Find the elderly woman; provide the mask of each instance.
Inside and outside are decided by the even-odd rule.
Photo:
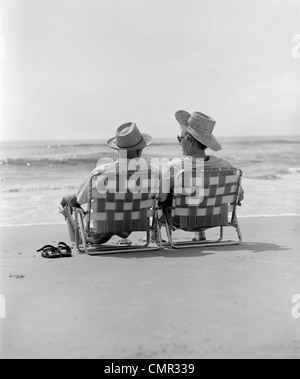
[[[181,135],[177,137],[180,145],[181,145],[184,158],[179,158],[172,161],[164,168],[162,175],[162,190],[160,194],[160,201],[164,207],[168,209],[172,207],[172,203],[174,191],[174,179],[178,173],[182,170],[182,166],[183,162],[190,164],[196,159],[194,158],[203,159],[205,168],[229,168],[233,167],[228,161],[211,155],[207,155],[207,150],[208,148],[214,151],[219,151],[223,148],[216,138],[212,135],[216,122],[212,118],[200,112],[195,112],[191,114],[185,111],[178,111],[175,116],[181,128]],[[206,240],[205,231],[196,233],[194,241]],[[244,191],[242,190],[239,200],[242,201],[244,197]],[[165,192],[164,189],[170,188],[169,192]]]

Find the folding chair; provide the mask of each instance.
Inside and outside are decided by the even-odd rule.
[[[163,208],[166,229],[170,245],[175,249],[194,247],[203,247],[216,246],[237,245],[242,242],[242,235],[237,216],[237,208],[239,204],[239,195],[242,177],[242,171],[233,167],[228,169],[205,169],[203,173],[204,187],[203,196],[197,201],[195,201],[195,194],[182,190],[185,172],[184,170],[179,173],[175,179],[175,184],[172,210],[170,214],[166,208]],[[219,239],[215,241],[179,242],[174,242],[171,232],[180,229],[187,232],[199,232],[216,227],[220,227],[220,235]],[[238,237],[237,241],[224,240],[224,227],[231,227],[235,228]],[[195,175],[194,171],[191,175]]]
[[[132,179],[137,172],[133,171],[122,173],[118,173],[115,177],[117,185],[114,191],[99,192],[99,182],[105,178],[104,172],[95,174],[90,180],[87,213],[79,209],[75,209],[76,239],[76,244],[79,251],[87,253],[90,255],[97,255],[111,253],[125,253],[141,251],[155,251],[160,249],[161,245],[161,237],[157,222],[157,209],[159,189],[159,172],[150,170],[141,177],[138,178],[136,183],[134,179]],[[110,244],[96,245],[87,241],[102,234],[110,233],[114,235],[118,235],[133,232],[146,232],[146,243],[142,245],[122,246]],[[134,185],[130,188],[125,187],[121,189],[127,178],[127,185],[130,179]],[[155,234],[155,247],[149,247],[151,239],[151,234]],[[107,178],[111,173],[105,173]]]

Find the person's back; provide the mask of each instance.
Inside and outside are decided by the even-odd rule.
[[[162,182],[160,194],[160,201],[162,206],[166,208],[172,207],[174,188],[174,181],[179,172],[185,167],[199,165],[199,169],[222,168],[232,168],[233,166],[226,160],[214,156],[210,156],[205,153],[208,148],[214,151],[219,151],[223,148],[212,133],[214,129],[216,122],[208,116],[204,115],[203,113],[197,112],[190,114],[184,111],[180,111],[176,113],[176,118],[181,127],[181,135],[177,137],[180,145],[181,145],[184,158],[173,159],[164,169],[162,173]],[[242,189],[241,191],[239,200],[242,201],[244,197],[244,193]],[[205,239],[204,233],[202,233],[198,239]]]
[[[130,161],[141,159],[143,149],[151,144],[153,140],[152,137],[147,134],[142,134],[134,123],[126,123],[119,127],[116,133],[116,137],[111,138],[107,143],[108,146],[118,152],[118,160],[114,162],[106,159],[100,161],[100,165],[91,173],[88,176],[80,186],[76,195],[71,195],[65,196],[61,204],[60,212],[65,218],[67,222],[71,241],[75,241],[75,224],[72,215],[72,207],[80,207],[88,202],[90,183],[93,176],[98,173],[103,174],[114,171],[118,173],[121,166],[127,170]],[[106,243],[115,234],[107,233],[98,236],[92,243],[101,244]],[[123,238],[129,235],[119,235]]]

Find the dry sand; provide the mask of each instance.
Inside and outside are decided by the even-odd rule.
[[[1,228],[0,271],[0,293],[6,297],[6,319],[0,319],[0,358],[9,358],[186,358],[300,358],[300,319],[292,318],[292,299],[295,294],[300,294],[300,248],[299,239],[300,217],[279,217],[275,218],[250,218],[240,219],[245,243],[234,247],[193,249],[180,251],[165,251],[91,257],[74,251],[73,259],[43,260],[35,250],[45,244],[69,240],[63,225],[5,228]]]

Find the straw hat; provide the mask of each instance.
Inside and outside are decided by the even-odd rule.
[[[121,125],[118,129],[116,133],[116,137],[110,139],[106,144],[113,149],[118,150],[127,150],[127,151],[144,149],[146,147],[152,144],[153,139],[150,135],[146,134],[142,134],[135,123],[128,123]]]
[[[212,134],[216,123],[216,121],[204,114],[200,112],[195,112],[191,114],[185,111],[178,111],[175,116],[180,125],[191,135],[198,141],[209,148],[214,151],[218,151],[222,149],[222,146]]]

